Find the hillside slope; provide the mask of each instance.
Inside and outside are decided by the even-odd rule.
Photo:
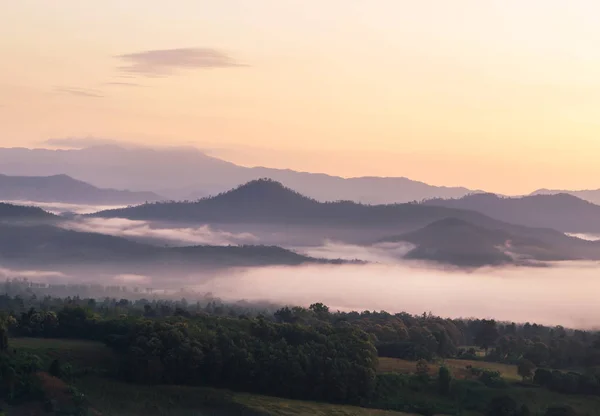
[[[165,199],[152,192],[138,192],[110,189],[101,189],[63,174],[50,176],[9,176],[0,174],[0,198],[4,200],[21,201],[52,202],[60,202],[80,204],[120,205],[142,203],[146,201],[157,201]]]
[[[580,233],[600,231],[600,207],[569,194],[539,195],[514,198],[506,198],[491,194],[474,194],[458,199],[437,199],[425,201],[423,205],[460,209],[473,210],[502,221],[533,227],[552,228],[563,232]]]

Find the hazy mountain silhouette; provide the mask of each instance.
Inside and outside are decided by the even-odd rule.
[[[220,195],[191,203],[180,202],[147,204],[135,207],[103,211],[92,215],[109,218],[116,217],[138,220],[177,221],[200,224],[235,224],[237,228],[246,223],[282,229],[291,234],[298,232],[312,233],[320,238],[338,238],[343,241],[358,243],[372,242],[391,235],[399,235],[411,242],[417,242],[426,236],[438,240],[438,248],[456,245],[454,250],[465,253],[472,249],[488,252],[490,247],[506,243],[509,239],[519,248],[518,253],[542,260],[583,259],[600,259],[600,244],[567,236],[563,233],[549,228],[535,228],[503,222],[474,211],[424,204],[363,205],[351,202],[340,202],[322,203],[304,196],[272,180],[256,180]],[[343,229],[347,234],[334,234],[336,229]],[[424,228],[418,235],[406,234]],[[495,264],[504,257],[500,257],[488,264]]]
[[[497,265],[522,262],[527,259],[544,260],[564,260],[578,258],[565,253],[546,243],[536,239],[512,234],[504,230],[484,228],[456,218],[447,218],[432,223],[425,227],[416,231],[402,235],[385,238],[381,242],[410,242],[418,247],[407,254],[408,258],[434,261],[462,266],[472,266]]]
[[[364,177],[347,179],[334,176],[260,167],[251,168],[239,166],[207,155],[195,148],[169,148],[159,149],[137,148],[124,148],[112,145],[73,150],[60,150],[13,148],[0,148],[0,173],[24,176],[44,176],[65,174],[102,188],[125,189],[140,191],[152,191],[172,199],[193,199],[222,192],[239,184],[265,177],[269,177],[320,201],[345,200],[376,204],[414,201],[436,197],[451,198],[463,196],[474,191],[458,187],[438,187],[400,177],[396,178]]]
[[[372,226],[395,226],[399,228],[413,228],[425,225],[437,219],[452,215],[468,218],[484,216],[474,212],[469,212],[441,207],[412,204],[364,205],[349,201],[321,202],[303,195],[284,186],[280,183],[269,179],[252,180],[231,190],[212,197],[193,202],[160,202],[119,209],[106,210],[92,215],[100,217],[118,217],[138,220],[175,221],[201,223],[253,223],[299,225],[321,225],[355,227],[362,228]]]
[[[156,201],[165,199],[152,192],[138,192],[110,189],[101,189],[63,174],[50,176],[9,176],[0,174],[0,198],[7,200],[17,200],[43,202],[64,202],[68,203],[117,205],[122,204],[136,204],[148,201]]]
[[[0,220],[45,220],[58,218],[56,216],[37,207],[16,205],[14,204],[0,202]]]
[[[440,198],[423,202],[428,206],[440,206],[452,208],[474,210],[494,218],[511,223],[535,227],[546,227],[565,232],[580,233],[600,231],[600,207],[569,194],[543,195],[538,195],[512,198],[500,197],[493,194],[476,194],[457,199],[444,200]]]
[[[592,190],[574,190],[576,191],[568,190],[558,190],[544,189],[540,189],[531,193],[530,195],[546,195],[565,194],[569,194],[594,204],[600,205],[600,189]]]
[[[222,267],[266,265],[295,265],[310,262],[326,262],[298,254],[280,247],[270,246],[215,246],[161,247],[136,242],[123,238],[101,234],[72,231],[49,225],[18,225],[0,224],[0,264],[21,267],[25,266],[29,267],[39,265],[81,265],[122,264],[168,266],[176,271],[178,266],[201,266]]]

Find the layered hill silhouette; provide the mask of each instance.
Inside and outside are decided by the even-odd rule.
[[[103,234],[80,232],[49,225],[17,225],[0,223],[0,263],[12,267],[30,267],[39,266],[125,264],[151,266],[170,266],[175,272],[178,266],[199,266],[222,267],[274,265],[296,265],[306,263],[319,263],[327,261],[311,258],[276,246],[211,246],[163,247],[140,243],[123,238]]]
[[[138,204],[147,201],[156,201],[165,199],[152,192],[135,192],[123,190],[107,189],[101,189],[63,174],[50,176],[10,176],[0,174],[0,198],[4,200],[47,202],[60,202],[80,204],[92,204],[115,205]]]
[[[481,214],[448,208],[410,204],[366,205],[349,201],[321,202],[303,195],[270,178],[251,181],[238,187],[210,198],[206,198],[193,202],[159,202],[118,209],[105,210],[91,215],[108,218],[115,217],[139,220],[172,221],[203,223],[254,223],[300,225],[320,225],[354,227],[362,228],[372,226],[390,226],[413,228],[425,225],[434,220],[452,215],[459,217],[486,219]]]
[[[384,242],[409,242],[417,247],[407,254],[407,258],[434,261],[442,263],[448,263],[460,266],[475,267],[487,265],[526,264],[529,259],[540,260],[570,260],[578,257],[566,253],[554,246],[538,239],[513,234],[506,230],[492,229],[474,225],[463,220],[452,218],[448,218],[432,223],[421,229],[399,236],[393,236],[380,240]]]
[[[128,189],[134,191],[151,191],[171,199],[195,199],[225,191],[241,183],[265,177],[269,177],[320,201],[345,200],[374,204],[407,202],[438,197],[454,199],[475,191],[459,187],[438,187],[400,177],[379,178],[375,177],[344,178],[323,174],[318,174],[260,167],[244,167],[209,156],[194,148],[166,148],[160,149],[138,148],[127,148],[111,145],[105,145],[81,149],[61,150],[14,148],[0,148],[0,173],[21,176],[45,176],[65,174],[101,188]],[[157,198],[145,197],[140,202]]]
[[[278,226],[293,233],[298,230],[309,229],[323,237],[332,237],[326,232],[333,229],[356,230],[356,234],[365,240],[377,241],[386,236],[402,236],[401,241],[407,241],[419,245],[425,250],[436,247],[443,250],[447,247],[454,246],[453,251],[467,254],[471,249],[482,254],[495,254],[486,260],[489,265],[508,260],[505,254],[499,255],[494,251],[498,245],[510,244],[516,256],[524,256],[539,260],[600,259],[600,244],[567,236],[561,232],[548,228],[538,228],[512,224],[492,218],[478,212],[449,207],[423,204],[363,205],[347,201],[322,203],[302,195],[272,180],[256,180],[217,196],[193,202],[177,202],[146,204],[135,207],[103,211],[92,215],[107,218],[118,218],[203,224],[261,224],[267,226]],[[456,258],[455,264],[463,264],[462,260]],[[362,242],[356,239],[348,242]]]
[[[548,195],[565,194],[569,194],[575,196],[579,198],[597,205],[600,205],[600,189],[592,190],[562,190],[544,189],[540,189],[531,193],[530,195]]]
[[[57,218],[56,216],[38,207],[17,205],[9,203],[0,203],[0,221],[29,220],[51,220]]]
[[[569,194],[539,195],[511,198],[502,197],[492,194],[474,194],[458,199],[437,199],[426,201],[424,205],[477,211],[493,218],[510,223],[534,227],[541,227],[552,228],[560,231],[573,233],[600,232],[600,206],[588,202]]]

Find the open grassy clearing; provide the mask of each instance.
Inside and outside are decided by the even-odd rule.
[[[368,409],[350,406],[340,406],[328,404],[292,400],[200,387],[172,386],[149,386],[135,385],[94,377],[87,377],[77,384],[88,398],[93,408],[105,416],[164,416],[168,415],[179,416],[227,416],[231,415],[264,416],[300,416],[305,415],[326,416],[408,416],[406,413]]]
[[[39,338],[10,338],[10,348],[35,354],[41,358],[44,365],[49,365],[54,359],[58,359],[63,363],[69,363],[75,367],[82,368],[92,367],[106,370],[113,367],[116,358],[112,350],[101,343],[97,342],[82,340]]]
[[[469,366],[491,370],[500,372],[501,376],[508,381],[516,381],[520,380],[517,371],[517,366],[505,364],[489,362],[469,360],[451,359],[447,359],[436,363],[429,363],[430,375],[436,375],[441,365],[444,365],[450,369],[454,377],[460,379],[470,378],[470,371],[466,368]],[[407,373],[416,373],[416,362],[393,358],[379,357],[379,367],[378,371],[382,373],[390,372]]]

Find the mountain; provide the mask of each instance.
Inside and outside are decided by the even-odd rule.
[[[153,268],[158,267],[166,267],[175,273],[179,267],[196,266],[224,267],[271,265],[296,265],[304,263],[326,262],[298,254],[280,247],[266,246],[198,246],[169,248],[134,242],[124,238],[101,234],[73,231],[49,225],[18,225],[0,224],[0,264],[16,267],[48,266],[101,265],[136,265]]]
[[[409,242],[417,247],[407,254],[407,258],[433,261],[461,266],[476,267],[487,265],[498,265],[522,262],[529,258],[539,260],[566,260],[574,258],[560,252],[550,245],[537,239],[514,235],[504,230],[492,229],[474,225],[468,222],[454,218],[447,218],[432,223],[421,229],[399,236],[385,238],[380,242]]]
[[[600,189],[594,190],[575,190],[577,191],[561,190],[539,189],[529,195],[546,195],[565,194],[569,194],[594,204],[600,205]]]
[[[492,194],[474,194],[458,199],[451,199],[447,200],[437,199],[425,201],[423,205],[472,210],[502,221],[526,226],[552,228],[563,232],[578,233],[588,233],[600,232],[600,207],[569,194],[539,195],[511,198],[502,197]]]
[[[99,187],[140,191],[151,191],[172,199],[195,199],[225,191],[239,184],[260,178],[269,177],[320,201],[348,200],[372,204],[397,203],[415,201],[437,197],[454,198],[463,196],[474,191],[459,187],[438,187],[400,177],[374,177],[344,178],[328,175],[258,167],[244,167],[209,156],[194,148],[166,148],[160,149],[138,148],[126,148],[110,145],[80,149],[64,150],[9,148],[0,148],[0,173],[8,175],[31,176],[44,176],[65,174]]]
[[[233,224],[239,233],[246,224],[252,224],[252,232],[257,233],[262,229],[266,236],[278,231],[285,237],[304,234],[318,244],[327,238],[355,244],[369,244],[392,235],[410,237],[407,241],[420,243],[416,235],[407,234],[424,228],[427,235],[434,234],[444,240],[446,245],[459,245],[466,236],[474,234],[479,236],[492,233],[483,247],[504,243],[509,240],[517,243],[517,254],[526,255],[539,260],[600,259],[600,244],[570,237],[561,232],[548,228],[537,228],[512,224],[494,219],[478,212],[442,206],[421,204],[365,205],[349,202],[337,202],[323,203],[304,196],[272,180],[256,180],[217,196],[194,202],[156,203],[121,209],[102,211],[93,215],[99,217],[218,225]],[[465,242],[465,251],[476,249],[481,240],[474,243]],[[460,227],[451,227],[445,221],[449,217],[459,222]],[[281,244],[290,244],[288,240]]]
[[[8,203],[4,203],[0,202],[0,221],[13,220],[45,220],[58,218],[56,216],[37,207],[16,205]]]
[[[233,223],[302,225],[321,225],[365,228],[371,226],[393,226],[398,228],[423,226],[434,220],[451,214],[461,217],[484,217],[480,214],[441,207],[412,204],[366,205],[349,201],[321,202],[303,195],[271,179],[261,179],[252,181],[216,196],[193,202],[160,202],[118,209],[105,210],[91,215],[108,218],[117,217],[126,219],[200,223]]]
[[[0,198],[4,200],[47,202],[61,202],[79,204],[89,204],[120,205],[141,203],[147,201],[156,201],[164,199],[153,192],[138,192],[110,189],[101,189],[63,174],[48,176],[10,176],[0,174]]]

